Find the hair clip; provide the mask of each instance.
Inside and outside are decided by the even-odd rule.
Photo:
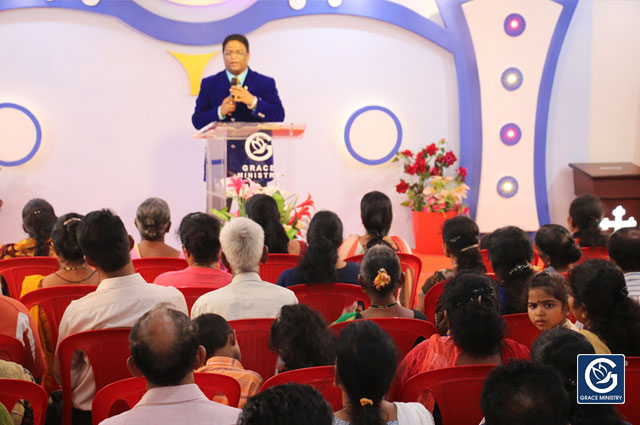
[[[369,405],[373,406],[374,404],[372,400],[367,398],[361,398],[360,401],[361,406],[364,407],[365,405]]]
[[[79,218],[77,217],[73,217],[68,219],[63,222],[63,226],[67,226],[69,223],[77,221],[83,221]]]
[[[36,215],[41,213],[43,211],[39,210],[34,210],[36,211],[33,211],[32,215]]]
[[[391,281],[391,278],[387,272],[384,268],[379,268],[378,273],[373,282],[374,287],[379,291],[381,289],[389,285]]]
[[[627,286],[624,287],[619,290],[619,294],[623,297],[628,297],[629,294]]]
[[[458,241],[461,237],[462,236],[458,235],[454,237],[449,240],[450,243],[454,243]]]
[[[472,245],[471,245],[461,249],[460,252],[464,252],[478,247],[480,245],[477,243]]]
[[[531,264],[528,262],[524,262],[519,264],[514,267],[507,273],[509,276],[515,273],[517,273],[521,271],[526,270],[531,268]]]

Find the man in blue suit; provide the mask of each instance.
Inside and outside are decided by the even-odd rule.
[[[250,56],[248,39],[244,36],[239,34],[233,34],[226,37],[223,43],[223,50],[225,70],[207,78],[203,79],[192,119],[193,125],[198,129],[214,121],[279,122],[284,121],[284,110],[277,91],[274,79],[255,72],[248,68],[248,64]]]

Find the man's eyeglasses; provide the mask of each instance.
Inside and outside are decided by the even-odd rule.
[[[246,57],[247,53],[246,51],[239,51],[235,50],[237,51],[226,51],[223,53],[225,57],[230,57],[235,55],[244,57],[245,55]]]

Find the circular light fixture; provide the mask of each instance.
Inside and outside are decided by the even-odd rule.
[[[504,22],[504,29],[507,35],[514,37],[521,35],[525,31],[526,23],[523,17],[520,14],[514,13],[507,16]]]
[[[24,157],[20,159],[13,161],[8,161],[0,160],[0,166],[15,166],[23,164],[30,160],[36,153],[40,147],[42,135],[40,124],[36,118],[29,110],[22,106],[12,103],[0,103],[0,109],[4,108],[8,108],[15,109],[25,114],[32,122],[35,128],[36,133],[36,137],[34,145],[28,154]]]
[[[510,176],[504,176],[498,181],[497,188],[498,193],[501,197],[506,198],[511,198],[517,194],[519,186],[517,181],[514,177]]]
[[[518,125],[512,123],[508,123],[503,126],[500,131],[500,139],[505,145],[512,146],[516,144],[520,141],[522,135],[521,130]]]
[[[344,132],[344,138],[347,149],[351,156],[360,162],[369,165],[375,165],[382,164],[392,159],[400,147],[402,139],[402,127],[396,115],[387,108],[381,106],[371,105],[362,108],[353,113],[348,120]],[[394,143],[392,139],[389,140],[393,146],[388,153],[378,158],[368,158],[358,153],[354,147],[354,141],[351,140],[352,127],[357,118],[371,111],[382,112],[391,118],[391,125],[395,127],[395,134],[396,138]]]
[[[502,84],[505,89],[512,91],[518,89],[522,84],[523,80],[523,76],[520,70],[514,67],[510,67],[503,72],[501,78]]]

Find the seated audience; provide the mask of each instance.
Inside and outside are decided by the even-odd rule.
[[[155,278],[154,283],[159,285],[176,287],[201,285],[218,288],[222,287],[231,282],[232,276],[228,273],[219,269],[218,264],[220,252],[220,243],[219,239],[220,225],[217,219],[205,213],[195,212],[185,216],[180,224],[179,233],[185,258],[189,266],[183,270],[166,272]]]
[[[220,236],[220,241],[222,248],[221,260],[225,267],[233,271],[233,277],[232,282],[224,287],[203,295],[195,302],[192,308],[192,319],[204,313],[215,313],[221,315],[227,320],[233,320],[253,318],[275,318],[283,305],[296,304],[298,300],[292,291],[261,280],[259,274],[260,262],[265,262],[268,255],[268,250],[264,245],[264,233],[261,227],[253,221],[243,216],[232,220],[223,227]]]
[[[556,328],[541,334],[535,341],[531,350],[532,361],[554,367],[562,376],[564,386],[569,396],[570,406],[569,421],[570,425],[589,425],[593,424],[604,425],[623,425],[627,423],[622,420],[612,405],[600,404],[577,404],[577,356],[581,354],[595,354],[593,346],[583,335],[563,328]]]
[[[198,343],[206,349],[206,364],[196,371],[200,372],[217,373],[233,377],[240,384],[241,394],[238,407],[241,408],[245,405],[248,398],[256,394],[260,389],[263,383],[262,377],[256,372],[244,369],[241,363],[241,351],[234,331],[226,320],[220,315],[208,313],[198,316],[194,321],[196,326]],[[216,396],[213,400],[226,404],[226,396]]]
[[[193,370],[203,364],[206,349],[198,343],[197,326],[183,313],[163,304],[156,307],[143,315],[134,325],[129,336],[129,342],[131,355],[128,359],[127,366],[134,377],[145,377],[147,384],[147,390],[143,397],[131,410],[105,420],[102,424],[109,425],[134,423],[138,425],[176,424],[181,423],[192,425],[205,424],[235,425],[241,410],[208,400],[194,381]]]
[[[323,397],[320,392],[311,386],[294,383],[288,383],[268,388],[249,399],[238,419],[237,425],[332,425],[332,415],[331,407]]]
[[[535,274],[531,264],[533,256],[533,250],[530,239],[522,229],[514,226],[508,226],[496,230],[491,235],[488,247],[490,261],[498,279],[498,290],[500,309],[501,314],[527,313],[527,299],[528,285]]]
[[[50,237],[53,226],[57,218],[53,208],[46,200],[38,198],[30,200],[22,209],[23,230],[30,236],[28,238],[16,243],[11,243],[0,246],[0,259],[19,257],[36,256],[50,256]]]
[[[128,234],[120,218],[107,209],[90,212],[84,217],[77,230],[78,241],[88,264],[98,270],[102,280],[95,291],[69,304],[60,321],[58,344],[68,336],[82,331],[118,327],[131,327],[145,313],[158,304],[166,302],[172,304],[179,310],[187,314],[187,307],[184,297],[177,289],[149,284],[134,270],[129,254],[134,240]],[[72,366],[72,394],[75,419],[81,422],[90,419],[90,412],[95,390],[92,369],[83,355],[75,356]],[[57,352],[53,368],[56,378],[60,383],[60,366]]]
[[[548,224],[543,226],[536,232],[534,240],[539,257],[542,260],[547,271],[555,271],[559,273],[563,273],[568,272],[570,265],[578,261],[582,255],[581,251],[570,232],[562,226],[555,224]]]
[[[629,297],[624,276],[620,269],[608,261],[604,260],[589,260],[575,267],[569,274],[571,291],[569,303],[572,312],[578,321],[584,324],[584,329],[580,331],[591,342],[594,347],[596,354],[623,354],[627,356],[640,356],[640,304]]]
[[[360,267],[359,263],[346,262],[338,258],[337,250],[342,240],[343,229],[341,220],[335,213],[328,211],[319,211],[313,217],[310,223],[307,235],[308,248],[302,258],[298,267],[286,270],[279,277],[277,285],[287,287],[298,284],[333,283],[344,283],[359,284],[358,277]]]
[[[335,413],[334,425],[382,425],[386,424],[409,425],[426,425],[434,423],[432,416],[421,403],[411,403],[389,402],[383,399],[393,380],[397,364],[396,347],[392,338],[375,323],[370,321],[351,323],[341,332],[338,343],[335,378],[336,385],[342,390],[345,407]]]
[[[382,242],[392,248],[395,252],[412,253],[411,249],[406,241],[398,236],[388,236],[393,217],[392,206],[391,202],[388,196],[383,193],[377,191],[373,191],[364,195],[360,203],[361,217],[362,223],[367,233],[361,236],[354,234],[350,235],[343,241],[338,250],[339,258],[344,259],[356,255],[364,254],[367,249]]]
[[[566,280],[561,274],[545,271],[536,275],[529,285],[528,296],[528,314],[531,321],[539,330],[544,331],[557,327],[563,327],[575,331],[579,330],[568,318],[570,311],[568,301],[568,284]]]
[[[568,425],[570,401],[562,383],[561,375],[551,366],[535,363],[515,361],[503,366],[499,366],[492,371],[485,380],[481,396],[481,405],[486,425],[536,425],[540,424],[551,425]]]
[[[169,205],[165,201],[159,198],[147,198],[137,209],[134,223],[140,234],[141,238],[140,243],[134,244],[131,254],[132,259],[151,257],[183,257],[182,253],[164,242],[165,236],[169,231],[171,226]]]
[[[443,295],[445,314],[449,329],[450,336],[434,335],[411,350],[403,360],[399,368],[400,383],[403,383],[413,376],[423,372],[457,365],[480,364],[505,364],[511,359],[529,359],[529,352],[526,346],[504,337],[505,323],[498,310],[498,299],[493,279],[481,274],[470,272],[464,272],[456,276],[445,286]]]
[[[618,230],[611,235],[608,246],[609,256],[623,271],[630,297],[640,302],[640,226],[633,228],[623,228]]]
[[[332,365],[335,361],[336,338],[333,332],[329,330],[325,319],[316,311],[303,304],[283,305],[279,317],[272,323],[269,344],[271,349],[278,354],[277,373],[285,371],[310,367]]]
[[[84,216],[74,213],[68,213],[58,218],[53,228],[51,235],[53,246],[53,252],[60,266],[59,270],[46,276],[38,275],[26,276],[22,284],[21,297],[30,292],[42,288],[66,285],[98,285],[100,281],[100,276],[98,272],[87,265],[84,258],[84,254],[77,241],[77,229]],[[56,340],[53,340],[53,332],[45,312],[40,306],[36,305],[31,308],[31,313],[38,325],[42,347],[44,351],[47,367],[43,380],[43,385],[49,392],[57,387],[52,374]]]
[[[599,229],[599,224],[604,215],[604,208],[600,199],[593,195],[589,194],[585,194],[578,197],[571,203],[569,211],[568,224],[569,228],[580,247],[601,247],[606,248],[608,241],[608,235]]]
[[[370,301],[370,307],[361,312],[352,312],[346,313],[336,320],[336,323],[354,319],[384,317],[402,317],[428,320],[421,311],[408,309],[399,304],[396,295],[399,286],[405,282],[399,259],[394,251],[386,245],[380,244],[372,247],[366,252],[362,261],[359,278],[362,287]]]
[[[301,254],[301,246],[300,242],[294,239],[289,239],[285,230],[280,221],[281,219],[277,203],[273,197],[263,194],[256,194],[249,199],[246,203],[245,208],[247,216],[258,224],[263,228],[265,235],[265,244],[268,248],[270,253],[279,253],[297,255]]]
[[[5,418],[0,417],[0,425],[32,425],[34,420],[33,413],[33,408],[27,399],[20,399],[12,406],[8,406],[5,412]],[[31,373],[21,365],[13,362],[0,359],[0,379],[12,379],[35,382]],[[0,407],[5,407],[1,402]]]

